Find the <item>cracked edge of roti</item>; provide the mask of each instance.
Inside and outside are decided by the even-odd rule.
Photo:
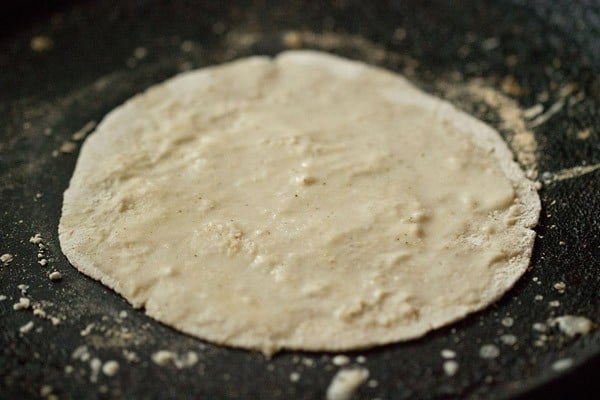
[[[261,344],[244,336],[233,338],[218,336],[213,333],[184,326],[172,321],[159,320],[160,315],[149,303],[145,311],[148,316],[188,334],[222,345],[258,350],[269,356],[282,349],[313,351],[333,351],[356,350],[422,337],[431,330],[450,324],[482,309],[496,301],[509,290],[523,274],[529,265],[535,234],[532,228],[537,224],[541,206],[534,182],[530,181],[515,161],[514,157],[507,144],[496,130],[455,107],[450,103],[426,93],[398,74],[367,64],[315,51],[302,50],[283,52],[273,58],[262,56],[250,57],[177,75],[159,84],[161,88],[175,84],[179,86],[189,80],[198,81],[210,76],[210,71],[228,64],[247,61],[280,63],[291,62],[319,65],[338,77],[352,79],[364,71],[375,71],[386,74],[411,92],[406,101],[430,109],[439,116],[451,114],[452,118],[448,119],[460,132],[466,133],[476,146],[493,153],[503,173],[511,182],[516,193],[515,200],[523,206],[515,224],[523,230],[523,238],[519,244],[519,256],[510,260],[507,266],[511,273],[496,273],[491,286],[482,296],[476,305],[463,306],[455,305],[450,313],[448,308],[427,315],[429,322],[422,320],[399,333],[391,328],[383,335],[365,335],[350,343],[329,343],[325,345],[312,345],[286,340],[274,342],[267,339]],[[78,250],[78,240],[65,240],[62,214],[58,229],[61,248],[73,266],[83,273],[99,281],[121,295],[127,292],[122,283],[101,272],[92,259]],[[81,151],[90,153],[91,143],[103,139],[98,133],[106,135],[101,128],[117,119],[127,108],[134,107],[137,100],[157,88],[154,86],[134,96],[121,105],[109,112],[83,145]],[[134,295],[125,299],[137,308],[145,307],[148,299]],[[78,169],[90,168],[82,164],[80,156],[77,161],[71,182]],[[97,158],[97,154],[88,154],[87,164]],[[66,212],[64,202],[62,212]]]

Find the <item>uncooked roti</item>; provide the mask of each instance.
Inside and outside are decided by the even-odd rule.
[[[254,57],[182,74],[137,95],[107,115],[84,144],[64,200],[59,229],[61,247],[75,268],[107,285],[155,319],[184,332],[217,343],[272,353],[280,349],[349,350],[414,338],[491,304],[513,285],[528,266],[540,204],[533,183],[526,179],[497,131],[439,99],[426,94],[394,73],[316,51],[289,51],[274,57]]]

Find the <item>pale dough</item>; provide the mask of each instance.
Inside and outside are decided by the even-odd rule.
[[[84,273],[103,282],[152,317],[179,330],[221,344],[261,350],[268,355],[279,349],[348,350],[414,338],[480,309],[499,298],[523,274],[529,262],[540,205],[533,183],[527,180],[496,131],[439,99],[426,94],[398,75],[367,65],[318,52],[290,51],[273,58],[252,57],[179,75],[134,97],[108,114],[84,145],[65,196],[59,230],[61,247],[72,264]]]

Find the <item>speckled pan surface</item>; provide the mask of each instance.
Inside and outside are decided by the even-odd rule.
[[[168,329],[133,310],[118,296],[74,270],[60,252],[56,231],[63,193],[71,176],[81,140],[71,136],[134,94],[181,71],[255,54],[275,54],[287,48],[303,47],[324,50],[400,72],[428,92],[439,95],[498,129],[512,146],[520,163],[545,182],[541,195],[543,209],[530,272],[495,306],[416,341],[348,354],[350,365],[361,365],[369,370],[370,379],[358,388],[355,399],[452,398],[508,398],[560,377],[600,352],[600,334],[596,331],[571,338],[547,320],[570,313],[599,322],[599,249],[600,171],[594,169],[600,162],[600,78],[599,7],[593,2],[500,1],[495,3],[401,2],[377,3],[342,1],[327,5],[309,2],[244,2],[219,6],[215,2],[145,1],[136,4],[112,1],[71,6],[0,38],[0,254],[11,253],[14,259],[0,270],[0,310],[0,398],[24,398],[55,394],[61,398],[232,398],[303,399],[322,398],[339,367],[328,354],[284,353],[269,361],[259,354],[213,346]],[[443,349],[455,351],[458,368],[452,377],[444,367]],[[13,310],[20,297],[30,298],[30,309]],[[28,241],[38,232],[46,249]],[[59,270],[63,280],[51,281],[48,274]],[[49,262],[44,268],[38,264],[38,251]],[[112,363],[102,371],[109,359],[120,363],[116,374]],[[31,331],[18,331],[32,321]],[[29,285],[24,296],[18,286]]]

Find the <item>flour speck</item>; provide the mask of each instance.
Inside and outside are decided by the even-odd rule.
[[[33,321],[29,321],[29,322],[19,328],[19,332],[23,334],[30,332],[33,328],[34,327],[34,323]]]
[[[110,361],[105,362],[103,366],[102,367],[102,372],[107,376],[111,377],[118,373],[119,369],[119,364],[117,361],[113,360],[108,360]]]
[[[492,344],[487,344],[485,345],[484,345],[480,348],[479,353],[480,357],[486,359],[492,359],[496,358],[500,355],[500,351],[498,347],[496,345]]]
[[[445,359],[451,359],[456,358],[456,352],[450,349],[443,349],[440,353],[441,357]]]
[[[454,360],[448,360],[443,363],[443,369],[445,374],[450,377],[455,375],[459,368],[459,363]]]

